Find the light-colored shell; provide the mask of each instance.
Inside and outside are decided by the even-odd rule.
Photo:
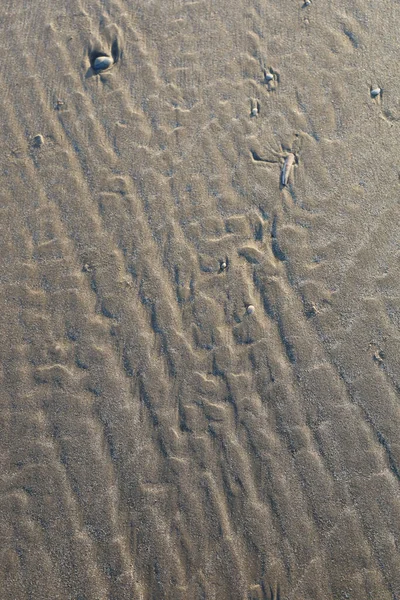
[[[97,70],[104,70],[110,67],[113,63],[113,61],[111,57],[107,56],[100,56],[95,59],[95,60],[93,64],[94,69]]]
[[[378,97],[381,93],[381,88],[377,87],[372,89],[370,93],[372,98],[374,98]]]
[[[265,75],[265,80],[268,82],[272,81],[274,79],[274,75],[272,73],[268,72],[266,72]]]
[[[251,315],[255,313],[255,309],[254,305],[248,305],[246,311],[248,315]]]
[[[257,116],[258,112],[258,108],[257,107],[253,107],[251,111],[252,116]]]
[[[291,172],[291,170],[295,161],[295,156],[293,153],[289,153],[285,159],[281,174],[281,184],[282,186],[286,186]]]

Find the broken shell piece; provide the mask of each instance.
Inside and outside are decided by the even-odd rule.
[[[377,350],[374,354],[373,359],[381,365],[383,364],[385,356],[383,351],[379,351]]]
[[[289,153],[285,159],[284,165],[283,165],[281,173],[281,186],[283,187],[287,185],[291,171],[296,159],[295,155],[293,153]]]
[[[372,88],[370,92],[372,98],[375,98],[381,95],[382,91],[380,87],[375,87],[377,88]]]
[[[94,60],[93,67],[96,70],[104,70],[109,68],[113,63],[113,61],[111,57],[107,56],[99,56]]]
[[[255,309],[254,305],[251,305],[251,304],[247,306],[246,311],[248,315],[251,315],[255,313]]]

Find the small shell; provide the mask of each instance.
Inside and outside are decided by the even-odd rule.
[[[247,306],[246,311],[248,315],[251,315],[255,313],[255,309],[254,305],[251,305],[251,304]]]
[[[41,147],[44,143],[44,139],[42,135],[40,133],[33,138],[33,143],[34,147]]]
[[[305,0],[304,5],[305,6],[310,6],[311,4],[311,0]]]
[[[99,56],[94,60],[93,67],[96,70],[104,70],[109,68],[113,63],[113,61],[111,57],[107,56]]]
[[[253,116],[257,116],[258,114],[258,109],[257,107],[253,107],[251,111],[251,115]]]
[[[272,73],[268,72],[266,72],[265,75],[265,80],[268,82],[272,81],[274,79],[274,75]]]
[[[282,168],[281,175],[281,186],[283,187],[287,185],[291,171],[296,159],[294,154],[293,153],[289,153],[285,159],[284,164]]]
[[[377,88],[372,88],[370,92],[372,98],[376,98],[376,97],[380,96],[382,91],[380,87],[375,87]]]
[[[220,264],[220,270],[222,271],[226,270],[227,266],[227,263],[225,261],[221,261]]]

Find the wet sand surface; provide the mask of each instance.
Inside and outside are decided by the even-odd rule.
[[[69,0],[64,2],[3,0],[0,9],[1,82],[0,175],[1,393],[0,580],[3,600],[367,600],[400,599],[400,399],[399,191],[400,67],[398,37],[400,3],[390,0],[316,0],[304,7],[301,0],[157,0]],[[91,65],[102,54],[112,57],[111,69],[96,72]]]

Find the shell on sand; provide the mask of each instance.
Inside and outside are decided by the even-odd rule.
[[[113,63],[113,61],[111,57],[107,56],[98,56],[95,60],[93,64],[94,69],[97,70],[104,70],[109,68]]]
[[[42,135],[40,133],[33,138],[33,144],[35,147],[39,147],[43,145],[44,143],[44,139]]]
[[[377,88],[372,88],[370,92],[372,98],[375,98],[382,94],[381,93],[382,91],[380,87],[375,87]]]
[[[295,156],[293,153],[289,153],[285,160],[282,170],[281,175],[281,184],[282,186],[286,186],[294,163],[295,161]]]

